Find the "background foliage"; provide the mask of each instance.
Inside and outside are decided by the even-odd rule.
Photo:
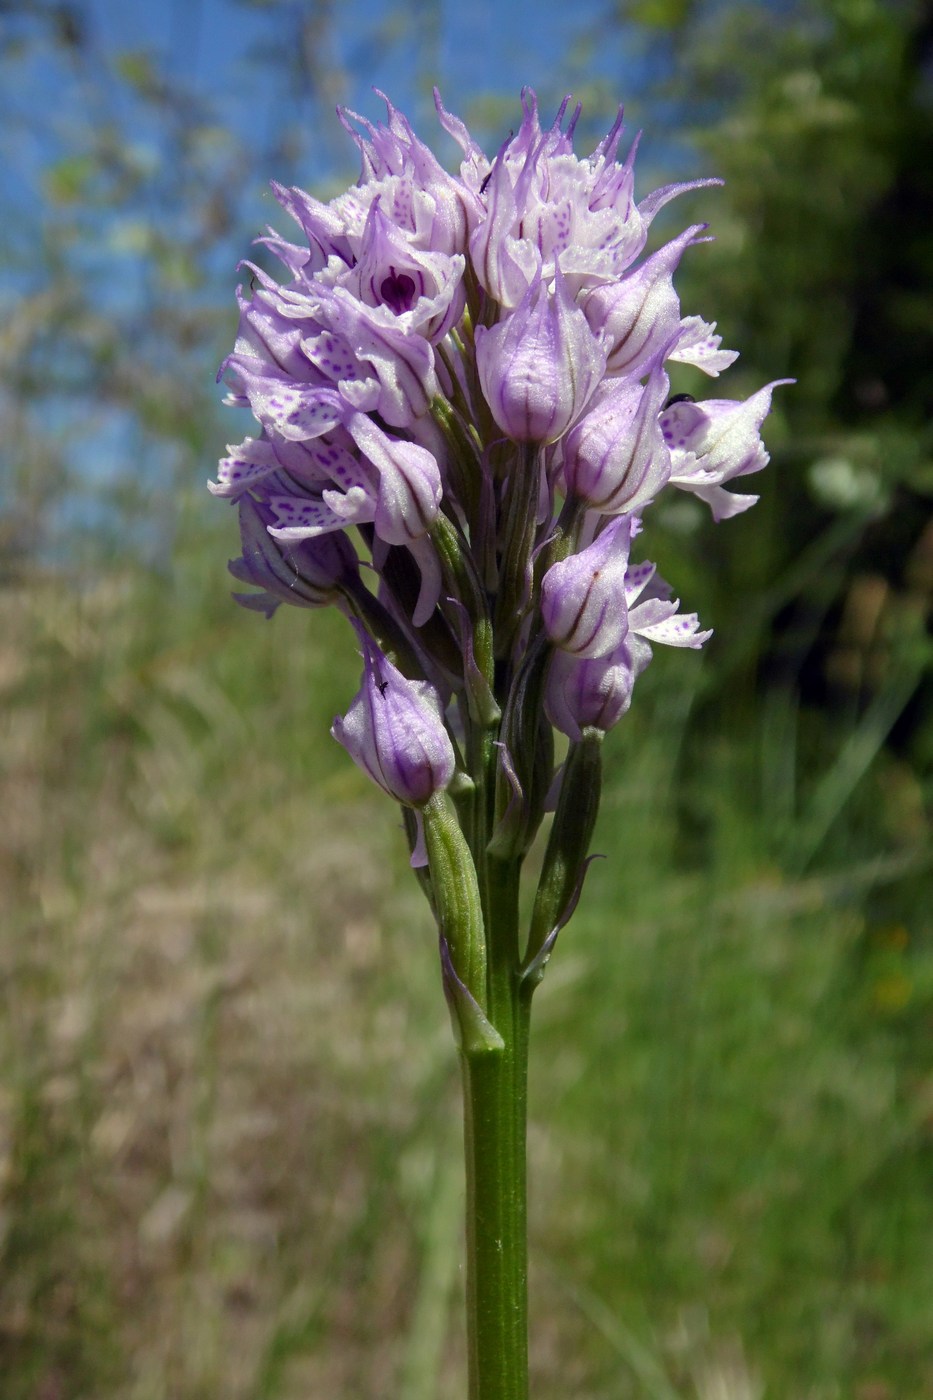
[[[191,7],[172,6],[176,50],[110,43],[106,6],[6,0],[0,7],[3,226],[0,690],[3,694],[0,980],[0,1395],[5,1400],[167,1400],[355,1396],[445,1400],[461,1393],[456,1075],[428,925],[389,812],[326,735],[356,685],[356,658],[337,617],[278,616],[268,627],[230,605],[221,563],[235,548],[231,521],[201,494],[225,434],[212,375],[234,332],[230,269],[271,209],[259,193],[271,174],[329,191],[354,174],[329,109],[379,62],[397,63],[416,110],[440,61],[448,18],[439,3],[362,9],[350,43],[339,6],[222,1],[223,24],[249,30],[233,77],[256,120],[229,120],[220,89],[183,58]],[[714,170],[727,189],[692,197],[688,217],[710,218],[716,238],[683,268],[681,296],[744,352],[721,391],[737,398],[771,376],[797,375],[768,426],[774,457],[754,513],[714,529],[686,501],[659,511],[653,535],[665,573],[718,632],[704,659],[658,656],[609,750],[610,774],[589,888],[538,996],[531,1135],[535,1395],[594,1400],[896,1400],[933,1391],[933,1139],[930,636],[933,566],[931,132],[933,13],[929,4],[851,0],[721,6],[710,0],[643,0],[595,9],[540,90],[548,103],[572,82],[596,134],[622,94],[646,126],[658,177]],[[489,89],[444,93],[492,142],[511,124],[520,81],[490,61]],[[610,79],[595,60],[623,35],[627,65]]]

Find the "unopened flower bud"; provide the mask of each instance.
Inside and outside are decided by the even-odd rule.
[[[330,732],[357,764],[382,789],[403,804],[421,808],[433,794],[447,787],[455,772],[455,755],[444,721],[438,692],[427,682],[406,679],[361,628],[357,629],[363,646],[364,671],[361,687],[344,718],[336,717]]]
[[[636,377],[645,372],[676,334],[680,324],[680,304],[673,287],[672,276],[686,247],[703,232],[705,225],[694,225],[650,257],[636,270],[620,280],[594,288],[587,296],[584,306],[589,323],[595,332],[601,335],[608,351],[607,369],[611,373]]]
[[[606,358],[584,315],[574,304],[558,267],[553,292],[549,292],[539,276],[516,308],[505,320],[490,328],[479,326],[476,331],[477,368],[483,392],[496,423],[505,435],[518,442],[550,443],[560,437],[577,418],[602,377]]]
[[[671,471],[670,456],[657,419],[670,386],[666,374],[656,369],[645,386],[626,378],[607,381],[584,416],[571,429],[563,446],[563,477],[567,493],[606,514],[639,511],[665,486]]]
[[[607,733],[629,709],[635,680],[651,659],[651,647],[640,638],[629,634],[617,649],[605,656],[581,659],[566,652],[555,651],[551,659],[545,688],[545,708],[551,723],[574,742],[580,741],[584,728],[591,727]]]
[[[586,549],[552,565],[543,579],[541,599],[542,616],[547,633],[557,647],[578,657],[597,657],[610,653],[623,641],[628,628],[625,582],[632,528],[630,518],[622,516],[612,521]]]

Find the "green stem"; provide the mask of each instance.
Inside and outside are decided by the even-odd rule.
[[[488,1017],[503,1041],[503,1048],[493,1053],[462,1051],[467,1199],[467,1306],[470,1400],[528,1400],[527,1339],[526,1095],[530,989],[523,988],[518,971],[518,862],[489,859],[486,918]]]

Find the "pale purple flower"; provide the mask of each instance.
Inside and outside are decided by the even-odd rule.
[[[670,600],[668,587],[655,578],[655,565],[649,562],[629,566],[629,549],[638,527],[632,517],[620,516],[611,521],[588,547],[551,566],[543,578],[541,603],[542,619],[548,635],[556,647],[579,658],[605,657],[618,648],[630,632],[647,640],[682,647],[699,648],[712,633],[699,631],[697,614],[678,614],[679,602]]]
[[[392,427],[406,427],[427,411],[438,388],[433,350],[429,342],[385,302],[371,307],[342,285],[331,286],[322,281],[309,292],[284,291],[278,299],[279,314],[302,325],[300,347],[309,367],[308,373],[319,385],[338,390],[347,403],[363,411],[377,411]]]
[[[671,472],[670,455],[657,418],[670,388],[667,376],[657,368],[643,386],[637,379],[619,378],[605,380],[584,414],[571,429],[563,442],[561,476],[565,491],[574,498],[606,514],[640,512],[666,484]]]
[[[476,228],[470,240],[470,257],[479,281],[490,296],[501,306],[510,309],[519,305],[542,272],[541,250],[534,241],[514,236],[519,223],[519,215],[513,181],[505,156],[500,152],[499,158],[484,178],[483,190],[486,206],[486,215]]]
[[[355,762],[377,785],[405,806],[422,807],[434,793],[447,787],[455,771],[455,754],[444,722],[440,698],[434,688],[425,681],[407,679],[360,627],[357,631],[363,648],[364,673],[360,689],[343,718],[335,718],[331,732]]]
[[[544,701],[550,723],[576,742],[587,725],[607,732],[628,711],[635,681],[652,659],[651,642],[697,649],[712,635],[710,631],[700,631],[696,613],[680,614],[678,602],[670,600],[668,586],[657,577],[655,565],[648,561],[625,568],[621,585],[613,579],[614,608],[611,627],[603,626],[602,635],[618,635],[619,639],[610,650],[594,653],[590,647],[585,653],[557,647],[549,661]],[[616,524],[621,533],[623,521]]]
[[[242,606],[271,616],[282,601],[305,607],[320,607],[337,601],[343,588],[358,578],[358,560],[349,542],[343,534],[312,540],[303,540],[294,545],[278,545],[269,532],[268,513],[249,496],[243,496],[239,506],[242,557],[230,561],[228,568],[237,581],[260,587],[264,592],[232,595]]]
[[[446,172],[426,145],[416,137],[405,117],[386,98],[387,124],[373,124],[348,109],[339,109],[340,120],[361,151],[362,169],[358,184],[326,204],[297,188],[286,188],[273,182],[275,197],[299,225],[309,246],[302,260],[299,249],[272,232],[260,240],[305,281],[322,277],[331,283],[361,260],[368,218],[376,205],[411,247],[431,254],[464,255],[470,230],[482,214],[482,204],[464,182]],[[353,123],[368,133],[362,136]]]
[[[587,548],[552,565],[543,578],[541,592],[542,619],[547,633],[555,646],[578,657],[597,657],[610,653],[624,640],[628,627],[625,593],[625,582],[632,531],[630,518],[623,516],[612,521]]]
[[[603,375],[606,357],[580,309],[575,306],[559,270],[552,292],[540,278],[533,282],[515,311],[495,327],[476,327],[477,366],[482,390],[494,418],[503,433],[515,442],[550,443],[560,437],[579,415]]]
[[[635,680],[651,659],[650,645],[632,634],[626,637],[615,650],[604,656],[583,659],[556,649],[549,662],[544,701],[546,713],[551,723],[574,742],[580,741],[584,727],[594,727],[606,732],[614,726],[630,707]]]
[[[589,157],[582,159],[573,154],[572,135],[581,108],[575,108],[565,130],[563,124],[570,99],[564,101],[552,126],[544,132],[540,126],[536,95],[529,89],[522,94],[523,120],[517,134],[503,145],[489,170],[474,158],[464,177],[483,175],[476,192],[483,191],[488,215],[472,234],[470,252],[480,283],[495,300],[505,307],[515,307],[538,275],[549,283],[561,268],[574,292],[615,281],[642,251],[651,222],[662,206],[681,193],[717,181],[703,180],[667,186],[637,204],[634,198],[635,141],[623,166],[615,160],[622,129],[621,108],[612,130]],[[474,155],[461,139],[466,154]]]
[[[468,186],[445,171],[428,147],[416,137],[407,119],[379,92],[386,104],[388,123],[375,125],[347,109],[339,111],[341,121],[360,149],[364,164],[358,186],[332,202],[331,208],[341,211],[347,224],[358,233],[369,206],[378,199],[389,216],[419,247],[452,254],[463,251],[472,225],[481,217],[481,204]],[[351,122],[357,122],[369,135],[369,141],[352,128]],[[352,231],[348,240],[352,244]]]
[[[758,496],[729,493],[723,487],[723,483],[762,470],[771,459],[760,438],[760,426],[770,409],[773,387],[794,382],[786,379],[772,382],[744,401],[714,400],[699,402],[683,399],[671,403],[660,416],[661,430],[672,457],[671,483],[707,501],[717,521],[733,516],[747,509],[757,501]]]
[[[695,242],[706,226],[694,225],[644,261],[639,268],[617,281],[597,286],[588,292],[582,304],[591,328],[601,337],[607,352],[607,371],[613,374],[639,375],[647,371],[674,342],[680,330],[680,303],[673,286],[673,274],[685,249]]]
[[[390,436],[364,414],[348,414],[345,443],[332,439],[315,453],[314,461],[328,473],[304,491],[269,497],[276,519],[270,528],[277,537],[286,540],[308,538],[352,525],[375,523],[376,534],[388,544],[407,544],[423,535],[436,516],[442,493],[438,464],[430,452],[411,442]]]
[[[338,282],[367,305],[385,307],[395,316],[397,325],[404,330],[416,332],[432,342],[442,339],[461,318],[465,303],[462,281],[465,258],[462,254],[450,255],[417,247],[385,213],[377,201],[370,208],[356,265]]]

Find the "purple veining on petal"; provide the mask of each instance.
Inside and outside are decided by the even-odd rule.
[[[625,579],[631,535],[629,518],[622,516],[612,521],[587,548],[551,566],[542,582],[541,603],[542,620],[548,635],[557,647],[579,657],[595,657],[607,654],[621,644],[628,629],[625,595]]]
[[[331,732],[362,770],[379,786],[403,804],[420,807],[436,792],[449,784],[455,771],[455,754],[444,722],[439,695],[428,682],[406,679],[359,625],[355,625],[363,651],[364,670],[361,687],[345,716],[335,718]]]

